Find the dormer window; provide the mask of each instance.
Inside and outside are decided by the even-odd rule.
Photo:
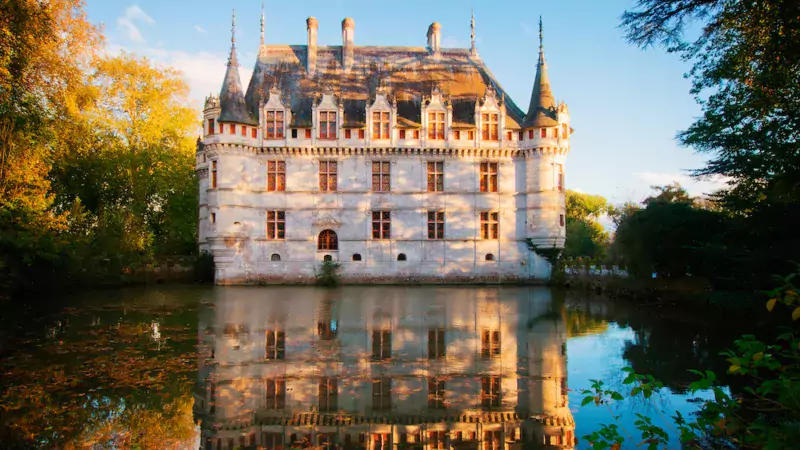
[[[444,129],[445,121],[445,116],[444,112],[428,112],[428,138],[435,140],[443,140],[445,137]]]
[[[373,132],[372,139],[389,139],[390,116],[389,112],[373,112]]]
[[[266,139],[284,139],[284,111],[271,110],[267,111],[266,124]]]
[[[481,117],[482,121],[482,139],[486,141],[496,141],[499,139],[498,128],[498,114],[494,113],[483,113]]]
[[[319,139],[336,139],[336,129],[337,113],[333,111],[324,111],[319,113]]]

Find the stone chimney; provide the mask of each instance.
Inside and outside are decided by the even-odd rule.
[[[345,71],[349,71],[354,62],[354,32],[355,24],[353,19],[348,17],[342,21],[342,38],[343,42],[342,53],[342,65]]]
[[[439,56],[440,52],[441,36],[441,25],[437,22],[433,22],[429,27],[427,34],[427,46],[434,56]]]
[[[317,45],[318,23],[317,19],[312,16],[307,19],[307,59],[306,63],[307,69],[307,73],[312,76],[315,73],[317,64]]]

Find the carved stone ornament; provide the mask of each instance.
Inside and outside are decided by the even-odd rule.
[[[316,219],[313,223],[314,227],[327,228],[340,228],[343,224],[329,213],[324,213]]]

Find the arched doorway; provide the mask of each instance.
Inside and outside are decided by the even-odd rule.
[[[336,234],[333,230],[323,230],[318,237],[318,250],[338,250],[338,238]]]

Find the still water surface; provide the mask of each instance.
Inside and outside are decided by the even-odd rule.
[[[69,299],[70,307],[43,324],[23,324],[21,335],[6,342],[2,363],[0,437],[5,444],[27,442],[41,448],[199,448],[208,449],[259,448],[278,449],[309,446],[372,450],[510,450],[526,448],[588,448],[582,437],[621,414],[620,424],[632,431],[635,412],[659,419],[650,403],[625,400],[606,407],[581,406],[581,391],[597,378],[622,392],[623,366],[652,374],[667,386],[654,401],[668,410],[690,414],[704,394],[689,395],[690,368],[725,371],[718,353],[733,340],[725,331],[658,316],[657,312],[541,287],[348,287],[328,290],[308,287],[167,287],[86,293]]]

